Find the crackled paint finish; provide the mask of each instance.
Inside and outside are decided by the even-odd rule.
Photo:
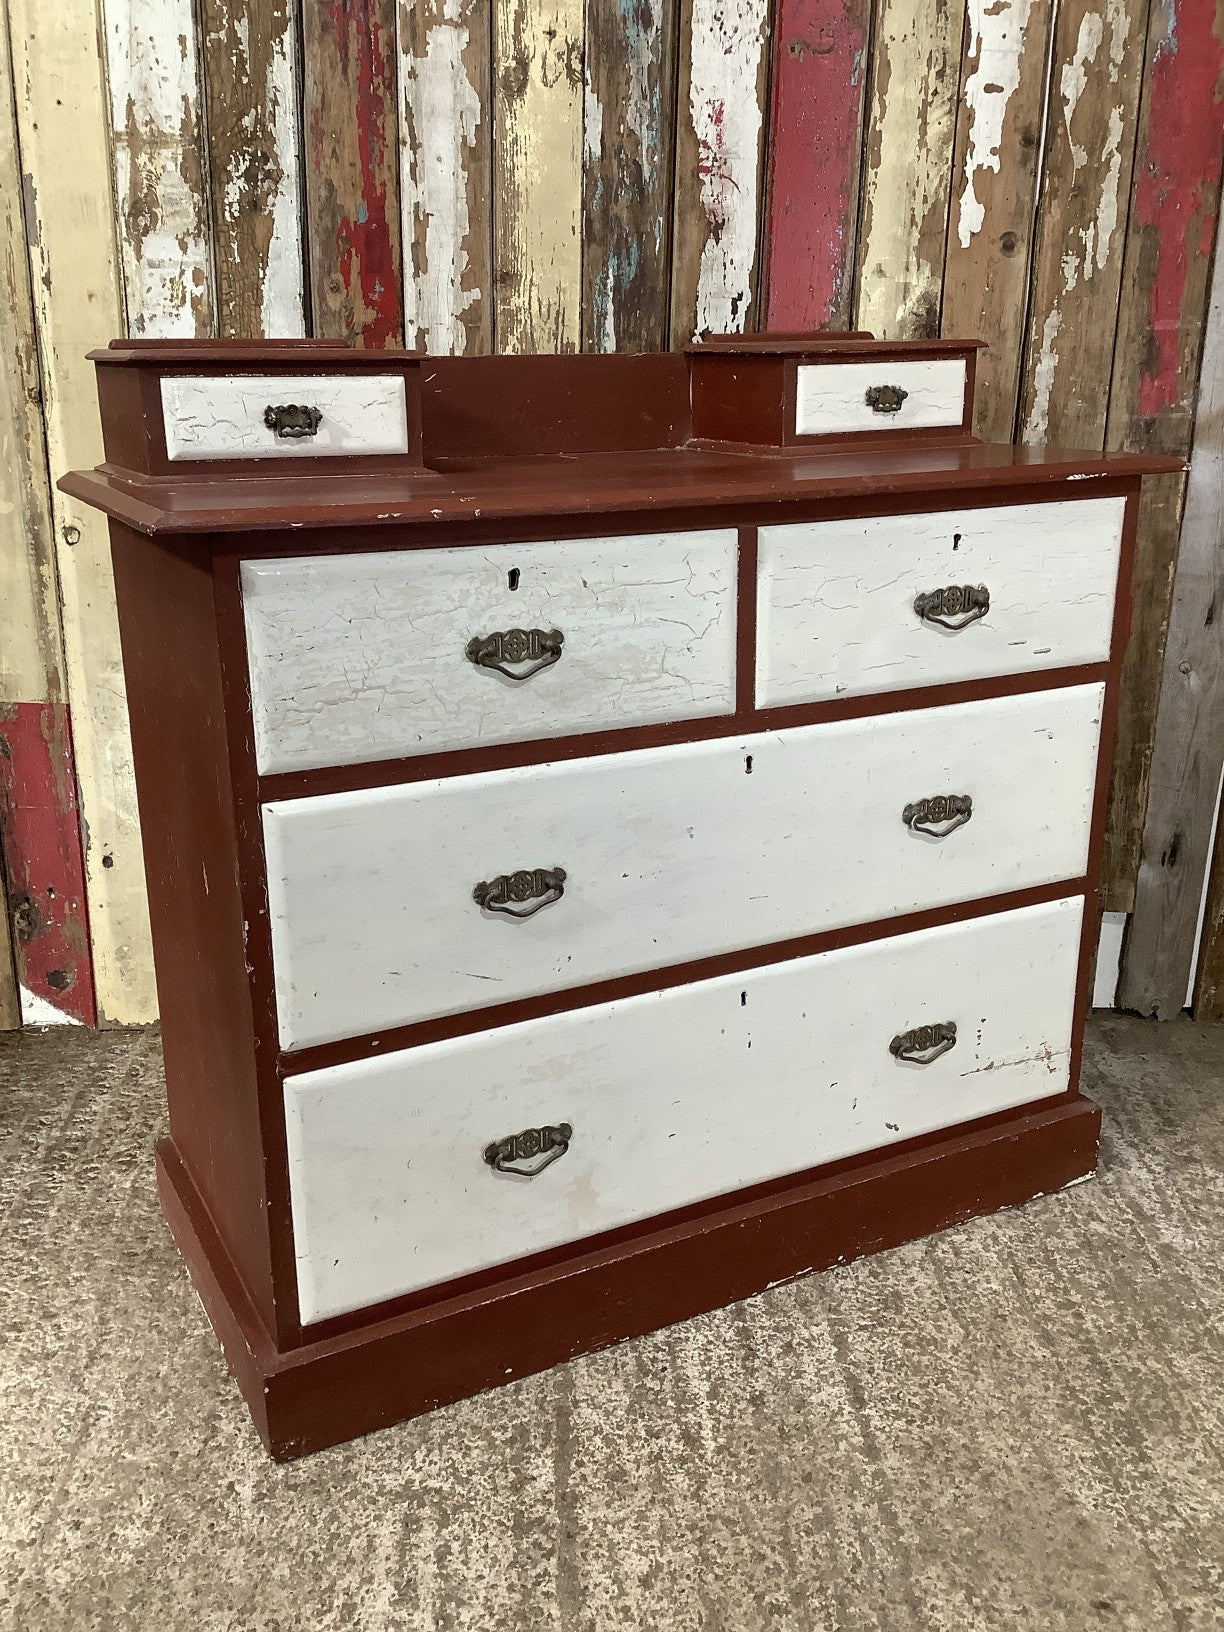
[[[868,134],[856,325],[888,338],[926,337],[938,334],[964,12],[959,0],[882,0],[876,33],[872,104]]]
[[[489,96],[491,35],[490,8],[480,0],[401,0],[398,10],[400,110],[400,187],[405,264],[403,297],[406,344],[440,354],[485,353],[492,349],[491,153]]]
[[[1144,34],[1147,0],[1075,0],[1060,12],[1055,40],[1043,198],[1029,330],[1029,354],[1022,404],[1023,440],[1100,448],[1104,439],[1110,367],[1121,276],[1126,209],[1131,180],[1140,76],[1128,67]]]
[[[496,272],[495,349],[504,352],[569,352],[579,348],[582,270],[583,45],[584,21],[582,0],[497,0],[495,17],[493,234]]]
[[[397,98],[394,0],[306,0],[303,12],[303,47],[306,67],[304,99],[307,219],[314,333],[367,349],[400,343],[402,335],[399,221],[397,202]]]
[[[297,99],[298,47],[292,0],[269,0],[255,8],[238,0],[203,0],[203,49],[207,109],[207,143],[212,186],[211,202],[216,261],[218,322],[222,336],[279,338],[301,336],[304,331],[304,277],[301,186],[299,176],[300,134]]]
[[[769,16],[767,0],[688,0],[682,32],[672,292],[672,344],[683,344],[706,333],[737,333],[755,324],[757,226],[763,171],[764,106]]]
[[[665,348],[674,102],[675,10],[657,0],[586,0],[586,46],[584,61],[583,244],[583,349],[603,352],[659,350]]]
[[[775,34],[766,245],[767,329],[784,332],[848,328],[851,314],[870,8],[869,0],[781,0]]]
[[[128,332],[134,335],[189,337],[210,335],[213,321],[212,278],[200,121],[200,92],[194,14],[189,0],[105,0],[104,15],[118,218]]]
[[[973,430],[987,441],[1010,441],[1014,432],[1038,186],[1042,109],[1053,7],[1030,0],[969,0],[953,172],[954,182],[943,289],[942,331],[986,338],[990,346],[978,356]]]

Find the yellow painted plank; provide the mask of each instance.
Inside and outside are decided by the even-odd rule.
[[[110,164],[109,121],[94,0],[9,0],[18,115],[49,463],[53,480],[71,467],[92,466],[103,457],[93,371],[84,354],[122,331]],[[86,876],[99,1015],[104,1024],[140,1023],[155,1019],[156,1003],[129,734],[106,521],[97,513],[56,491],[52,508],[63,611],[64,646],[86,846]]]
[[[495,340],[499,352],[567,352],[577,350],[580,341],[583,124],[583,0],[497,0],[494,27],[494,190]]]

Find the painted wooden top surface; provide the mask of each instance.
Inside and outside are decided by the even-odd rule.
[[[400,526],[604,514],[652,514],[677,510],[696,515],[726,506],[852,500],[871,506],[904,495],[956,494],[988,488],[1035,489],[1073,480],[1128,477],[1183,469],[1183,460],[1156,455],[1116,455],[1025,446],[995,446],[964,441],[796,451],[746,449],[734,452],[697,446],[482,460],[465,467],[384,476],[365,468],[350,474],[276,476],[242,475],[140,480],[103,469],[70,472],[58,484],[67,492],[143,533],[226,533],[311,528]]]

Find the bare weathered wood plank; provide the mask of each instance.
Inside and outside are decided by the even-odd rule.
[[[766,328],[783,332],[849,328],[851,316],[871,0],[780,0],[775,27],[767,216],[764,264]]]
[[[964,0],[878,0],[859,252],[856,325],[886,337],[909,338],[938,335],[965,10]]]
[[[395,0],[303,0],[306,239],[310,271],[313,333],[369,349],[400,343],[402,336],[402,313],[399,200],[397,182],[398,141]]]
[[[1021,397],[1022,436],[1024,441],[1096,449],[1103,447],[1137,120],[1148,0],[1064,0],[1057,17],[1035,265]]]
[[[681,346],[706,333],[734,333],[756,326],[759,271],[757,252],[764,169],[765,103],[768,72],[769,7],[766,0],[683,0],[680,28],[670,332],[671,345]]]
[[[400,97],[400,170],[406,344],[441,355],[489,353],[493,345],[491,7],[483,0],[400,0],[397,11]]]
[[[953,167],[952,197],[943,284],[942,333],[984,339],[989,343],[977,361],[974,432],[987,441],[1010,442],[1014,436],[1037,200],[1039,162],[1053,7],[1044,0],[969,0]]]
[[[1106,438],[1109,449],[1151,449],[1186,457],[1190,451],[1196,385],[1202,349],[1211,250],[1218,207],[1224,109],[1216,88],[1224,84],[1224,16],[1218,17],[1216,0],[1152,0],[1131,205],[1129,214]],[[1114,910],[1130,909],[1139,866],[1165,636],[1177,549],[1183,485],[1176,477],[1148,483],[1138,540],[1133,585],[1139,616],[1123,670],[1116,765],[1103,873],[1107,904]]]
[[[218,328],[222,336],[286,338],[305,334],[305,300],[299,117],[297,99],[298,47],[293,0],[269,0],[255,7],[242,0],[202,0],[204,73],[207,105],[206,140],[211,181],[210,202],[216,264]]]
[[[53,480],[68,469],[99,463],[103,452],[89,348],[106,344],[122,327],[108,134],[111,121],[103,82],[94,0],[9,0],[25,198],[49,469]],[[76,771],[80,787],[91,939],[99,1018],[104,1023],[138,1023],[155,1018],[156,1003],[138,821],[107,527],[102,515],[55,491],[51,494]]]
[[[1224,660],[1219,621],[1224,602],[1224,256],[1221,252],[1217,243],[1198,398],[1198,411],[1159,700],[1148,802],[1133,910],[1122,961],[1118,1006],[1168,1019],[1182,1010],[1194,955],[1194,942],[1224,752]],[[1209,909],[1198,981],[1204,1009],[1224,1010],[1224,897],[1218,894]],[[1221,937],[1218,946],[1210,945],[1212,932]],[[1224,890],[1224,865],[1216,882]]]
[[[583,0],[497,0],[494,27],[494,152],[493,231],[495,275],[495,344],[503,352],[569,352],[579,348],[581,321],[582,134],[583,128]]]
[[[212,266],[200,120],[200,91],[195,18],[191,0],[103,0],[118,222],[128,333],[138,336],[207,336],[213,331]]]
[[[0,1031],[17,1030],[21,1024],[21,1011],[18,992],[15,956],[9,898],[2,857],[0,857],[0,953]]]
[[[656,0],[586,0],[583,208],[582,348],[597,351],[648,351],[666,348],[673,143],[675,116],[675,9]]]

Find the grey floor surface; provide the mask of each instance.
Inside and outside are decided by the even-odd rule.
[[[1095,1183],[826,1274],[288,1467],[273,1466],[255,1438],[156,1207],[149,1145],[163,1123],[158,1040],[150,1034],[27,1033],[0,1042],[0,1323],[0,1625],[26,1632],[320,1632],[412,1628],[887,1632],[921,1629],[1200,1629],[1224,1627],[1224,1030],[1107,1017],[1092,1026],[1085,1085],[1107,1108],[1104,1162]]]

